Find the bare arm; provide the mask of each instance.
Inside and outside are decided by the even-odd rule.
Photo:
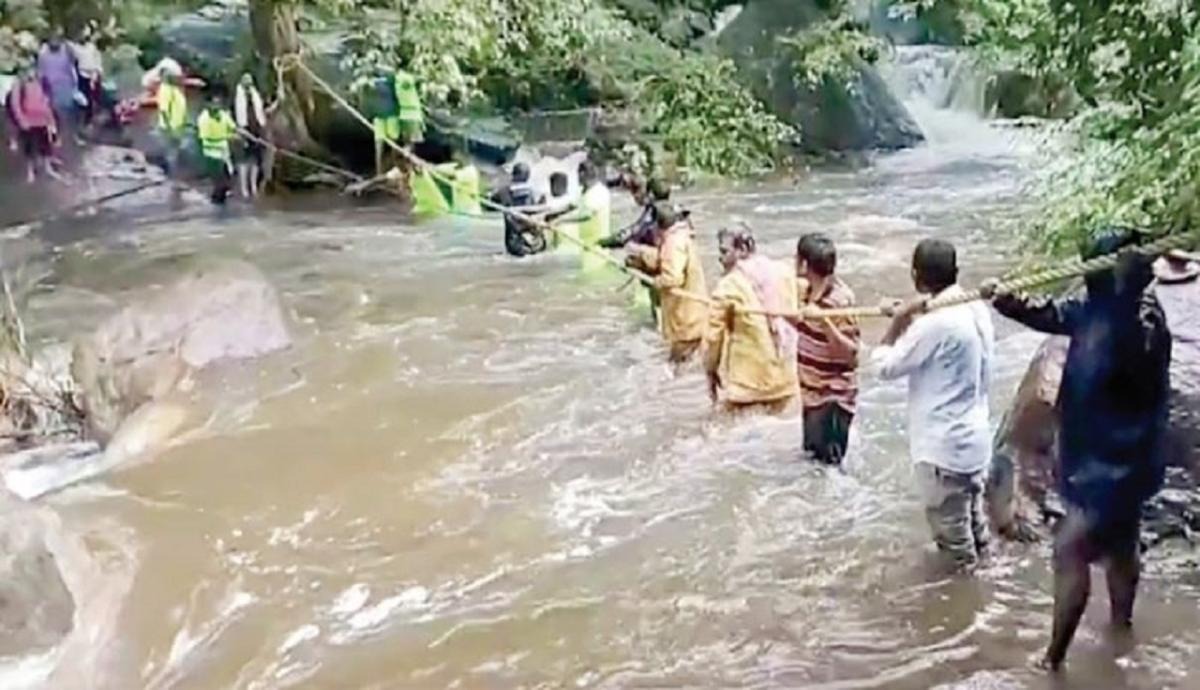
[[[852,365],[857,362],[860,347],[857,326],[852,320],[839,320],[840,324],[831,319],[825,319],[824,323],[833,355]]]

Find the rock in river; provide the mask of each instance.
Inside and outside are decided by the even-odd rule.
[[[751,0],[737,17],[718,35],[718,45],[736,62],[740,74],[757,96],[765,102],[778,117],[801,128],[802,148],[816,152],[877,149],[892,150],[914,146],[925,140],[921,130],[905,107],[890,91],[874,67],[862,61],[857,68],[857,76],[847,84],[828,79],[818,86],[806,86],[787,50],[778,40],[790,34],[807,29],[829,17],[812,0]]]
[[[195,264],[176,282],[135,300],[98,327],[94,333],[76,343],[72,369],[91,434],[102,440],[111,440],[119,425],[145,404],[167,398],[185,385],[190,373],[218,361],[253,358],[285,348],[291,343],[286,320],[277,292],[256,268],[239,260]],[[144,415],[140,418],[158,419],[160,415]]]
[[[1057,470],[1055,443],[1059,420],[1055,405],[1069,341],[1061,337],[1051,337],[1040,346],[997,433],[988,493],[989,516],[997,530],[1010,536],[1031,536],[1028,514],[1033,509],[1048,518],[1058,511],[1053,491]],[[1151,542],[1174,536],[1185,536],[1200,529],[1200,492],[1195,481],[1200,469],[1200,282],[1193,280],[1182,283],[1160,283],[1155,287],[1172,331],[1171,397],[1168,448],[1167,488],[1148,504],[1145,532]]]

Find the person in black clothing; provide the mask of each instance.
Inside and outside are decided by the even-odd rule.
[[[1060,418],[1058,484],[1068,513],[1057,529],[1054,558],[1054,614],[1052,638],[1043,664],[1054,670],[1060,668],[1083,613],[1090,593],[1090,563],[1103,562],[1106,572],[1113,625],[1119,629],[1130,628],[1140,570],[1139,531],[1143,503],[1161,489],[1165,472],[1164,451],[1168,406],[1171,338],[1164,312],[1152,290],[1152,258],[1126,250],[1116,269],[1087,276],[1085,296],[1043,301],[1010,294],[995,295],[995,283],[985,284],[982,290],[985,297],[995,296],[994,306],[1002,314],[1041,332],[1067,336],[1071,339],[1057,402]],[[1084,259],[1120,251],[1138,242],[1136,233],[1123,229],[1107,230],[1084,254]]]
[[[642,212],[634,223],[621,229],[598,243],[600,247],[608,249],[619,249],[632,243],[654,246],[657,242],[658,224],[654,209],[656,204],[669,202],[671,193],[670,186],[663,180],[654,178],[643,188],[635,183],[632,188],[635,201],[643,206]]]
[[[545,199],[536,193],[529,183],[530,169],[525,163],[517,163],[513,169],[510,183],[491,196],[493,201],[507,208],[523,209],[526,214],[537,212],[545,203]],[[505,213],[505,249],[511,256],[522,257],[537,254],[545,251],[548,245],[546,236],[538,227],[512,213]]]

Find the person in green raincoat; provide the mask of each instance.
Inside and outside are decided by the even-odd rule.
[[[373,115],[377,173],[382,175],[385,167],[384,155],[388,147],[388,140],[407,147],[424,139],[425,121],[424,109],[415,77],[404,69],[398,67],[394,73],[382,76],[375,80],[369,95],[368,109]]]

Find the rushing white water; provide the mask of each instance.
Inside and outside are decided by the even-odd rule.
[[[894,47],[891,58],[883,63],[882,72],[889,85],[913,115],[931,143],[941,145],[965,145],[979,147],[994,143],[995,135],[982,132],[988,128],[985,94],[985,78],[978,70],[965,49],[928,45]]]

